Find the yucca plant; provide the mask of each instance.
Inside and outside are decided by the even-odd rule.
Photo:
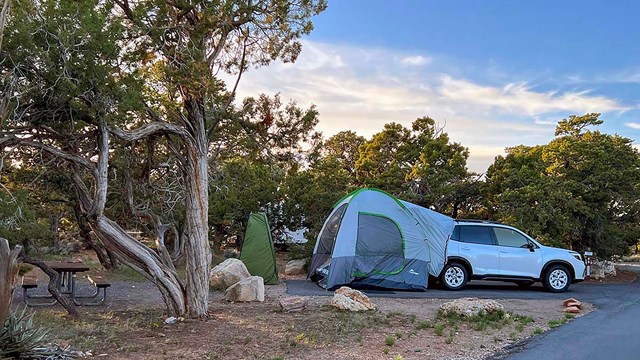
[[[48,344],[48,330],[33,323],[33,313],[29,314],[26,307],[21,310],[14,311],[10,314],[0,332],[0,359],[10,358],[21,359],[74,359],[74,353],[68,348],[60,348],[59,346]]]

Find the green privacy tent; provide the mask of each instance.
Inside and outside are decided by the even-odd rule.
[[[240,260],[245,264],[250,274],[255,276],[259,276],[264,279],[264,283],[269,285],[276,284],[278,280],[275,253],[271,233],[266,215],[263,213],[251,213],[247,226],[244,240],[240,256]]]

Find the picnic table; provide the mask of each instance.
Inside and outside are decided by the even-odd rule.
[[[90,267],[85,264],[82,261],[71,260],[67,261],[45,261],[45,264],[61,275],[57,290],[62,294],[69,296],[75,305],[100,305],[106,298],[106,288],[110,286],[107,282],[95,277],[86,277],[95,288],[95,293],[87,295],[81,295],[76,293],[76,278],[78,273],[89,271]],[[23,285],[22,283],[25,304],[36,307],[43,306],[54,306],[57,302],[51,294],[29,294],[28,290],[37,288],[37,280],[33,279],[23,278]],[[78,299],[96,299],[101,289],[103,290],[103,296],[95,302],[83,302]],[[53,299],[52,301],[44,302],[33,302],[32,299]]]

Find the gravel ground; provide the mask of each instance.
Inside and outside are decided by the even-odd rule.
[[[330,308],[331,296],[311,296],[306,310],[296,313],[283,313],[279,307],[279,299],[288,296],[283,279],[276,285],[266,287],[266,300],[262,303],[226,303],[219,292],[210,292],[210,317],[204,320],[190,320],[172,325],[164,325],[163,303],[159,292],[151,282],[114,279],[104,306],[80,308],[82,319],[69,321],[61,307],[37,309],[37,319],[45,319],[48,324],[64,330],[52,332],[56,341],[107,359],[315,359],[400,359],[446,359],[482,359],[513,343],[533,335],[537,328],[548,330],[550,320],[564,319],[562,304],[558,299],[544,300],[498,299],[507,311],[532,318],[533,322],[518,330],[513,323],[498,329],[474,330],[473,325],[464,322],[446,325],[440,337],[432,326],[447,320],[437,318],[438,307],[449,299],[424,299],[372,298],[379,310],[365,314],[344,313]],[[78,292],[90,291],[88,284],[80,279]],[[16,291],[14,307],[22,303],[21,292]],[[584,314],[592,311],[594,307],[586,303]],[[422,322],[429,322],[432,327],[420,328]]]

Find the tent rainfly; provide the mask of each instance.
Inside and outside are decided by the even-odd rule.
[[[275,254],[271,233],[266,215],[263,213],[252,213],[249,218],[243,243],[240,255],[240,259],[245,265],[251,275],[263,277],[265,284],[273,285],[277,283],[278,277]]]
[[[375,287],[406,290],[427,290],[429,275],[438,276],[445,264],[446,254],[446,244],[454,227],[454,219],[411,203],[400,200],[382,190],[367,188],[353,191],[338,202],[325,222],[317,240],[309,269],[309,277],[317,279],[320,286],[330,289],[349,284],[356,287]],[[315,271],[321,267],[321,271]]]

